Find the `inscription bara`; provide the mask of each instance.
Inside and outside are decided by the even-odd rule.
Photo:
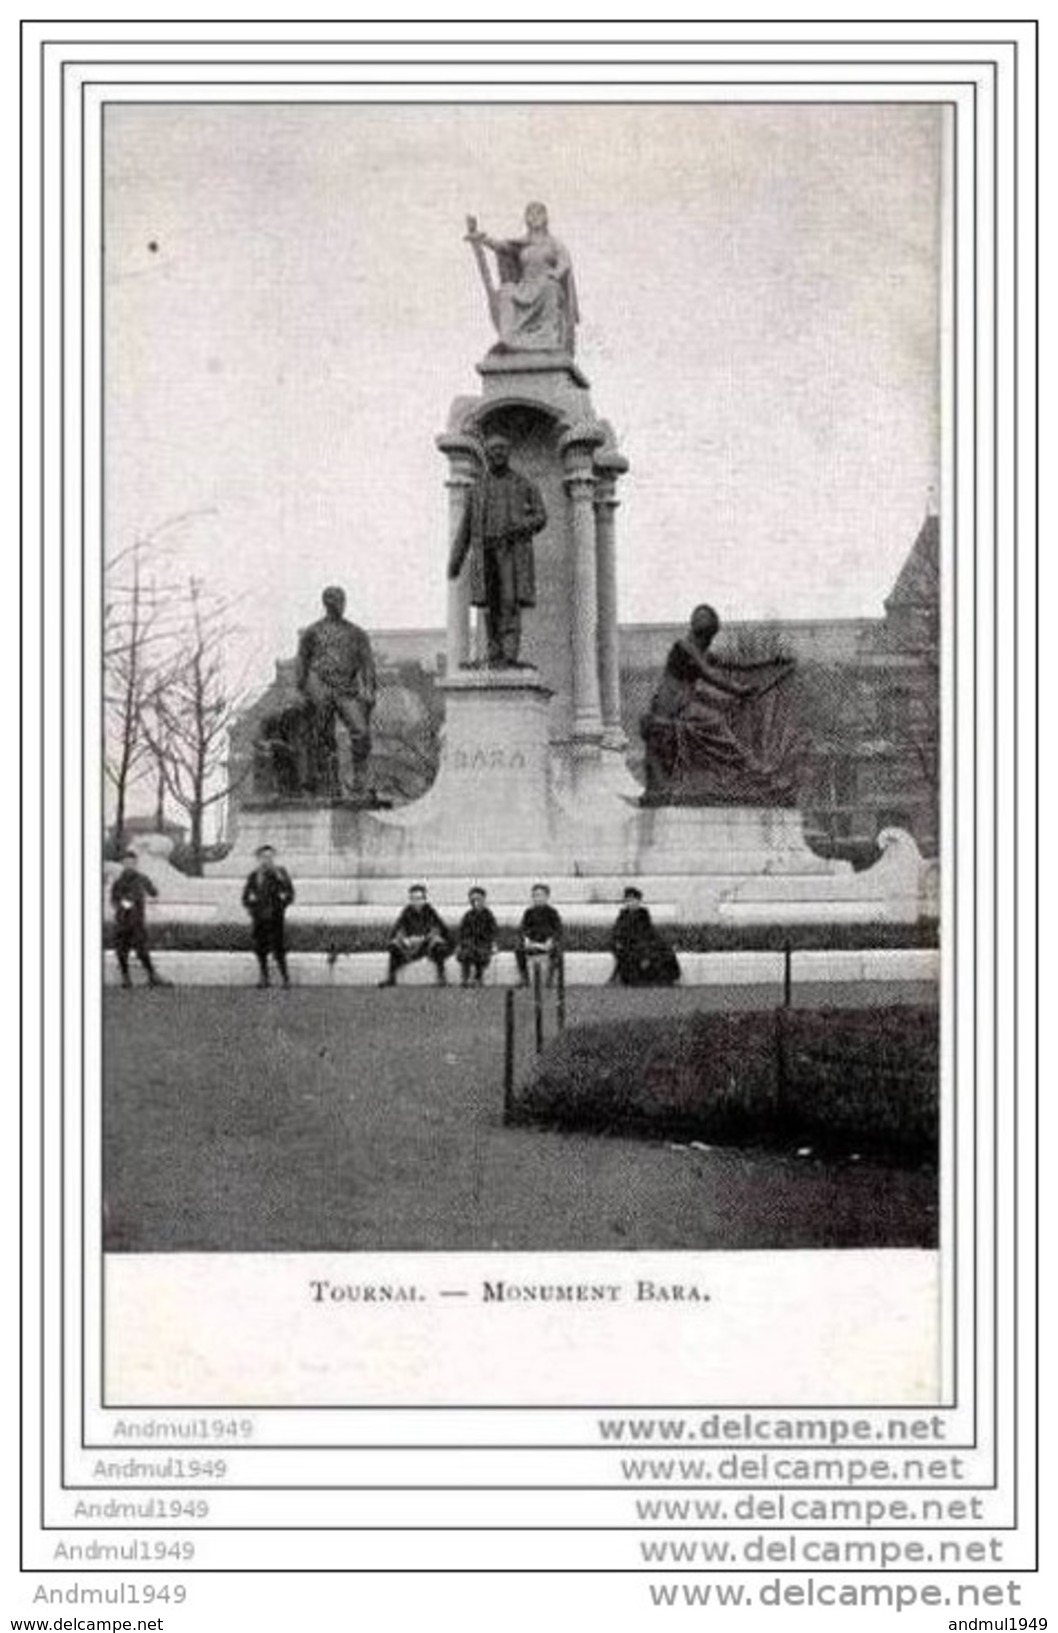
[[[493,771],[506,771],[524,769],[527,762],[522,751],[518,749],[511,750],[496,746],[478,748],[474,750],[455,749],[452,761],[453,769],[460,772],[481,773]]]

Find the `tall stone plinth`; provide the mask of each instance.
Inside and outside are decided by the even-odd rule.
[[[539,870],[552,862],[549,804],[550,752],[548,725],[551,693],[534,668],[458,671],[441,683],[445,698],[444,740],[437,780],[425,799],[381,819],[408,858],[413,856],[435,870],[505,874]]]

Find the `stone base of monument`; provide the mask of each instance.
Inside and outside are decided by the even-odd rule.
[[[425,797],[400,809],[371,811],[347,802],[319,806],[302,801],[250,802],[240,812],[237,845],[226,859],[178,890],[179,909],[164,889],[156,916],[210,901],[230,910],[260,844],[273,844],[298,886],[297,913],[324,922],[353,922],[348,913],[374,907],[379,924],[393,921],[411,883],[425,882],[438,905],[462,906],[470,883],[485,883],[494,911],[519,917],[536,878],[550,882],[556,906],[575,917],[590,904],[615,913],[624,885],[635,880],[652,907],[665,903],[674,923],[914,922],[923,912],[924,864],[911,836],[893,829],[881,836],[882,857],[874,867],[856,874],[849,863],[820,858],[805,843],[800,813],[795,808],[643,806],[615,748],[582,742],[569,757],[557,751],[548,729],[551,694],[534,667],[503,669],[461,668],[446,678],[444,739],[438,776]]]
[[[463,872],[468,862],[485,867],[485,858],[530,858],[543,864],[551,856],[549,707],[552,694],[535,668],[459,669],[440,684],[445,698],[444,744],[437,781],[426,798],[393,814],[388,823],[389,834],[404,854]],[[490,871],[512,871],[503,861]]]
[[[715,845],[717,830],[728,831],[726,821],[701,822],[702,848],[664,855],[653,852],[631,818],[609,833],[608,855],[562,847],[503,856],[470,847],[460,854],[404,841],[388,855],[380,843],[370,851],[329,845],[335,830],[318,831],[319,849],[295,847],[272,827],[266,833],[295,879],[298,895],[290,922],[358,926],[382,931],[392,924],[412,883],[425,882],[437,907],[451,919],[465,908],[468,886],[481,883],[502,926],[514,927],[527,903],[531,886],[538,878],[549,882],[556,905],[571,926],[612,923],[626,884],[637,883],[659,924],[913,923],[933,910],[928,869],[909,835],[890,829],[881,836],[883,855],[873,867],[860,873],[782,844],[766,851],[743,844],[731,851]],[[189,879],[170,868],[151,870],[161,893],[151,917],[156,922],[240,922],[241,881],[252,864],[252,857],[230,857],[206,879]],[[782,831],[789,832],[790,813],[783,813]]]
[[[462,873],[475,868],[495,873],[540,871],[556,865],[549,808],[550,754],[547,717],[551,694],[534,668],[460,669],[440,684],[445,697],[444,743],[437,780],[423,798],[390,812],[367,811],[346,805],[318,807],[297,803],[250,804],[241,810],[237,846],[230,856],[209,871],[219,877],[248,872],[258,844],[273,843],[291,873],[327,877],[403,878],[417,873]]]

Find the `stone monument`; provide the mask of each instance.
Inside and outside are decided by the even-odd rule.
[[[497,903],[506,878],[516,902],[528,877],[548,878],[558,901],[613,904],[631,879],[687,921],[792,922],[916,917],[921,859],[910,836],[894,830],[881,835],[882,860],[862,873],[809,851],[796,804],[797,731],[787,704],[788,662],[732,666],[709,650],[720,622],[710,608],[699,608],[686,638],[674,647],[644,727],[648,750],[647,795],[627,771],[619,692],[616,549],[617,488],[629,468],[609,423],[598,415],[573,351],[579,314],[570,253],[551,233],[543,205],[531,204],[521,238],[493,240],[468,216],[466,236],[482,278],[496,341],[477,365],[480,391],[456,398],[436,444],[447,464],[447,537],[436,550],[437,574],[448,573],[444,722],[438,776],[423,797],[388,811],[320,798],[319,716],[300,716],[273,709],[272,777],[290,784],[317,776],[317,792],[284,810],[242,808],[236,850],[213,872],[235,878],[262,839],[277,844],[299,884],[299,902],[360,903],[402,900],[408,879],[447,880],[459,900],[470,881],[488,881]],[[303,700],[331,720],[341,715],[363,761],[373,688],[365,686],[349,723],[341,680],[319,672],[303,646],[296,679]],[[331,637],[326,618],[312,630]]]

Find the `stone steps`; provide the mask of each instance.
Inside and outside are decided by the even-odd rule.
[[[635,881],[659,926],[665,928],[709,925],[913,923],[936,907],[925,866],[912,840],[891,830],[873,867],[857,874],[848,865],[825,862],[807,850],[776,843],[743,856],[737,842],[700,852],[691,828],[682,848],[646,847],[650,853],[605,861],[605,846],[589,847],[595,863],[591,869],[546,858],[530,861],[522,852],[512,873],[482,848],[463,848],[433,870],[425,859],[415,869],[411,853],[388,871],[369,855],[358,855],[353,871],[343,873],[341,854],[325,850],[303,856],[280,847],[297,889],[291,925],[365,930],[372,936],[392,926],[412,883],[425,882],[432,902],[451,925],[466,908],[468,887],[481,884],[502,928],[517,927],[537,879],[551,883],[553,903],[571,929],[595,932],[613,922],[628,884]],[[245,923],[241,897],[248,868],[230,856],[221,871],[194,880],[179,873],[145,845],[142,866],[159,891],[150,911],[151,924],[219,926]],[[771,832],[768,819],[783,813],[750,813],[763,835]],[[704,834],[709,831],[708,813],[697,812]]]
[[[479,876],[466,872],[441,877],[376,879],[293,873],[297,907],[379,907],[396,913],[406,902],[410,885],[425,882],[431,902],[443,913],[466,908],[469,888],[477,884],[486,890],[492,911],[523,911],[528,904],[536,876]],[[656,915],[667,904],[678,904],[702,887],[702,874],[672,873],[648,875],[563,876],[551,879],[553,904],[565,915],[581,907],[601,907],[618,911],[626,887],[632,883],[642,890],[646,903]],[[227,877],[211,874],[204,878],[190,878],[168,867],[163,870],[145,863],[143,869],[159,887],[158,911],[169,907],[225,906],[239,908],[246,875]],[[711,889],[746,885],[747,876],[733,867],[708,876]],[[822,891],[821,881],[808,873],[783,875],[785,889],[801,887],[810,893]],[[757,887],[767,894],[773,873],[763,876]]]
[[[939,978],[939,953],[933,949],[868,949],[852,951],[800,951],[792,954],[793,983],[905,981],[936,982]],[[755,984],[781,986],[783,979],[783,954],[774,952],[683,952],[679,954],[683,987]],[[180,986],[252,986],[257,978],[257,963],[250,952],[158,952],[152,955],[160,973]],[[385,976],[388,960],[384,951],[340,955],[333,964],[321,953],[291,953],[287,959],[294,984],[307,986],[372,986]],[[565,955],[566,986],[598,986],[605,983],[613,970],[613,958],[607,953],[572,952]],[[518,978],[513,953],[502,952],[494,958],[486,974],[486,985],[512,986]],[[403,969],[400,979],[403,985],[432,985],[434,967],[421,960]],[[104,980],[110,986],[119,979],[114,953],[104,954]],[[449,981],[458,985],[459,965],[448,959]],[[134,979],[143,979],[134,961]]]

